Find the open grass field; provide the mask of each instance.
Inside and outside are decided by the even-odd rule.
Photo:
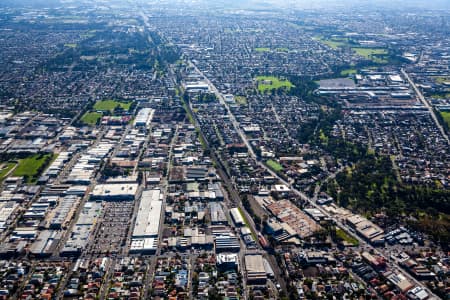
[[[336,228],[336,236],[340,238],[344,241],[350,244],[355,246],[359,245],[359,241],[349,235],[344,231],[338,228],[337,230]]]
[[[450,111],[441,111],[440,113],[444,121],[448,126],[450,129]]]
[[[259,48],[255,48],[256,53],[257,52],[262,52],[260,53],[265,52],[269,52],[270,50],[270,48],[262,47],[257,47]]]
[[[131,106],[131,102],[122,102],[114,100],[104,100],[100,101],[97,101],[94,106],[94,110],[101,111],[112,111],[118,106],[122,107],[125,110],[129,110]]]
[[[386,63],[389,61],[388,60],[381,57],[375,56],[378,55],[387,55],[388,53],[389,52],[385,49],[379,48],[352,48],[352,50],[356,52],[358,55],[362,56],[367,59],[369,59],[376,63]]]
[[[77,44],[75,43],[68,43],[63,45],[66,47],[71,48],[76,48],[77,46]]]
[[[343,38],[334,38],[328,39],[318,36],[320,37],[315,37],[314,40],[319,41],[324,44],[334,49],[336,49],[340,47],[343,47],[348,45],[348,40]]]
[[[340,47],[343,47],[347,45],[345,42],[330,40],[322,40],[323,43],[334,49],[336,49]]]
[[[81,122],[82,122],[88,125],[96,125],[99,118],[100,119],[102,117],[102,113],[94,112],[86,112],[81,118]]]
[[[382,55],[387,55],[389,54],[387,50],[382,48],[371,48],[351,47],[355,45],[350,44],[348,38],[332,38],[328,39],[320,36],[313,38],[316,40],[334,49],[337,49],[343,47],[350,47],[357,54],[367,59],[371,60],[375,63],[383,64],[388,63],[388,60],[382,57]]]
[[[12,162],[6,162],[4,163],[0,163],[0,182],[2,182],[5,178],[8,173],[16,166],[16,163]]]
[[[42,172],[51,162],[56,156],[52,154],[37,154],[26,158],[20,159],[16,168],[12,173],[12,176],[24,177],[23,176],[27,177],[27,183],[31,183],[36,181]]]
[[[277,162],[273,160],[269,160],[266,162],[267,166],[268,166],[276,172],[282,171],[283,170],[283,166]]]
[[[276,89],[284,88],[288,90],[292,87],[294,86],[290,81],[286,80],[280,80],[279,78],[272,76],[258,76],[256,79],[258,83],[258,91],[262,93]]]

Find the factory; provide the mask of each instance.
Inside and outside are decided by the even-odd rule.
[[[219,269],[223,271],[232,270],[238,270],[239,268],[239,258],[238,254],[234,253],[226,253],[228,254],[222,253],[224,254],[217,254],[216,257],[216,263]]]
[[[141,198],[139,207],[136,218],[134,229],[132,235],[132,242],[130,251],[135,252],[152,252],[156,251],[158,239],[159,230],[162,208],[162,195],[160,189],[156,189],[150,190],[143,191]]]
[[[61,252],[61,256],[68,255],[77,255],[81,254],[82,250],[86,247],[90,236],[100,215],[102,207],[102,204],[98,202],[87,202],[82,209],[82,210],[75,225],[73,226],[72,231]]]
[[[321,229],[321,226],[317,224],[314,220],[292,203],[291,201],[284,199],[270,204],[266,206],[267,208],[279,221],[282,228],[287,233],[286,238],[297,236],[302,239],[306,238],[312,235]]]
[[[235,223],[236,226],[241,227],[239,226],[244,226],[245,224],[244,220],[238,208],[232,208],[231,210],[230,208],[230,213],[234,223]]]
[[[90,199],[93,200],[118,201],[134,200],[134,198],[138,188],[138,183],[129,183],[127,184],[102,184],[96,185],[92,192],[90,194]]]
[[[97,146],[90,149],[78,159],[77,163],[73,166],[66,181],[69,183],[76,184],[89,185],[93,177],[103,158],[105,158],[112,149],[115,144],[109,143],[99,143]]]
[[[154,109],[150,108],[144,108],[140,110],[136,116],[134,123],[134,127],[144,127],[148,128],[153,118],[154,112],[155,112]]]
[[[79,196],[70,195],[61,199],[60,203],[51,213],[48,219],[48,224],[47,226],[51,229],[63,229],[67,228],[75,212],[77,206],[81,199]]]
[[[45,230],[40,233],[35,242],[31,245],[30,249],[30,253],[35,256],[39,256],[41,257],[45,256],[49,256],[55,251],[60,240],[62,236],[62,232],[58,231],[49,230]]]
[[[58,176],[58,175],[64,167],[64,166],[68,161],[72,155],[72,152],[61,152],[58,156],[50,165],[44,173],[44,176],[46,176],[54,178]]]
[[[223,207],[220,203],[214,202],[210,202],[209,205],[211,220],[212,225],[225,224],[227,224],[228,223]]]
[[[216,236],[215,239],[215,245],[216,253],[229,252],[239,252],[240,250],[240,243],[238,238],[237,237],[230,234],[231,235],[224,235]]]
[[[185,86],[185,90],[188,92],[194,92],[192,93],[199,92],[205,92],[209,91],[209,86],[207,83],[201,82],[197,82],[195,83],[186,84]]]
[[[358,234],[368,241],[373,244],[384,244],[384,232],[381,228],[360,215],[352,215],[347,217],[346,221],[351,227],[355,229]]]
[[[245,266],[247,279],[247,283],[250,284],[265,285],[267,281],[267,275],[266,270],[264,264],[264,260],[261,254],[248,254],[246,255],[245,256]]]
[[[6,229],[12,215],[15,211],[18,208],[19,204],[13,201],[3,201],[5,202],[0,202],[0,229],[4,230],[5,229]]]

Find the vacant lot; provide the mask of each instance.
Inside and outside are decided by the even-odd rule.
[[[354,47],[355,44],[353,44],[346,38],[342,38],[336,37],[327,39],[323,37],[315,37],[314,39],[321,42],[321,43],[325,44],[334,49],[343,48],[345,47],[350,48],[359,55],[363,57],[376,63],[383,64],[388,63],[388,59],[384,57],[384,56],[389,54],[387,50],[382,48],[368,48]],[[340,74],[345,76],[350,74]]]
[[[450,93],[446,94],[434,94],[430,95],[431,98],[442,99],[450,99]]]
[[[278,172],[283,170],[283,166],[277,162],[273,160],[268,160],[266,163],[268,167],[269,167],[275,171]]]
[[[359,244],[358,240],[357,240],[349,235],[344,231],[338,228],[337,230],[336,228],[336,236],[341,239],[348,244],[355,246],[356,246]]]
[[[444,77],[438,76],[440,77],[436,77],[434,78],[436,83],[441,84],[443,84],[445,82],[450,81],[450,77]]]
[[[257,80],[258,91],[262,93],[276,89],[284,88],[288,90],[292,87],[294,86],[290,81],[286,80],[282,80],[276,77],[272,76],[259,76],[255,79]]]

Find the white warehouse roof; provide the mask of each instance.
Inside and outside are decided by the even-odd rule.
[[[149,190],[143,191],[135,224],[132,237],[135,238],[140,238],[155,237],[158,235],[162,206],[161,195],[161,191],[157,189],[153,190]]]

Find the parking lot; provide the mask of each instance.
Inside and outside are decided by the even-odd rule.
[[[105,202],[103,212],[102,222],[97,224],[92,242],[88,246],[88,252],[93,255],[106,254],[118,254],[126,245],[126,239],[128,232],[130,229],[131,218],[134,207],[134,202],[130,201],[124,201],[120,202]]]

